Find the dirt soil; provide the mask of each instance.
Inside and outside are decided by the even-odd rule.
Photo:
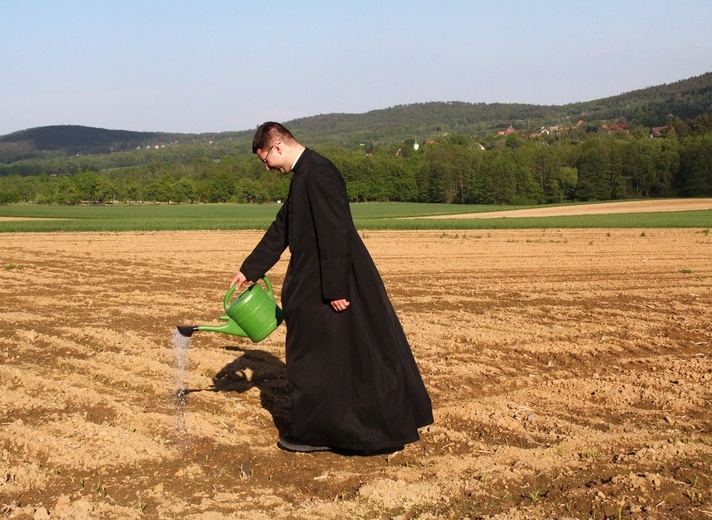
[[[708,230],[556,229],[461,232],[361,232],[383,276],[433,400],[435,423],[421,431],[421,440],[392,455],[345,456],[332,453],[294,454],[277,449],[278,425],[289,419],[283,350],[284,325],[261,344],[223,334],[200,332],[182,343],[174,335],[176,325],[214,323],[222,312],[222,299],[235,270],[262,234],[257,232],[58,233],[1,235],[0,259],[0,516],[15,518],[119,519],[162,518],[218,519],[469,518],[505,519],[600,518],[700,519],[712,517],[712,239]],[[286,254],[270,275],[279,293],[287,262]]]

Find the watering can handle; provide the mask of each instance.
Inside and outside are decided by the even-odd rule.
[[[267,277],[266,276],[262,278],[267,288],[269,296],[273,299],[274,299],[274,294],[273,289],[271,283]]]
[[[229,288],[224,298],[224,309],[227,310],[230,305],[230,299],[237,287],[237,285],[234,285]],[[265,284],[267,288],[267,294],[274,300],[274,295],[273,288],[269,280],[266,276],[261,279]]]

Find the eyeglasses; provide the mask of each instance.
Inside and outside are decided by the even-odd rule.
[[[267,164],[268,157],[271,152],[273,148],[273,145],[269,150],[266,156],[262,159],[261,159],[264,164]]]

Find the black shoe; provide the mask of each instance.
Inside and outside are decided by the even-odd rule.
[[[358,450],[354,450],[335,448],[331,450],[335,453],[341,455],[355,457],[367,457],[381,455],[389,455],[404,449],[404,445],[401,445],[389,448],[375,449]]]
[[[330,451],[330,448],[325,446],[316,446],[307,444],[303,444],[296,441],[292,439],[288,435],[284,435],[280,437],[278,442],[278,446],[286,451],[308,453],[312,452],[325,451]]]

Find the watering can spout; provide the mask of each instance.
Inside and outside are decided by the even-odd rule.
[[[220,316],[220,320],[224,322],[223,324],[217,325],[178,326],[177,329],[180,334],[186,337],[191,337],[193,333],[201,331],[202,332],[218,332],[243,337],[249,337],[247,333],[235,322],[230,317],[223,315],[225,316]]]
[[[197,325],[197,331],[216,332],[223,333],[243,337],[249,337],[248,335],[237,323],[227,316],[221,316],[220,319],[225,322],[220,325]]]

